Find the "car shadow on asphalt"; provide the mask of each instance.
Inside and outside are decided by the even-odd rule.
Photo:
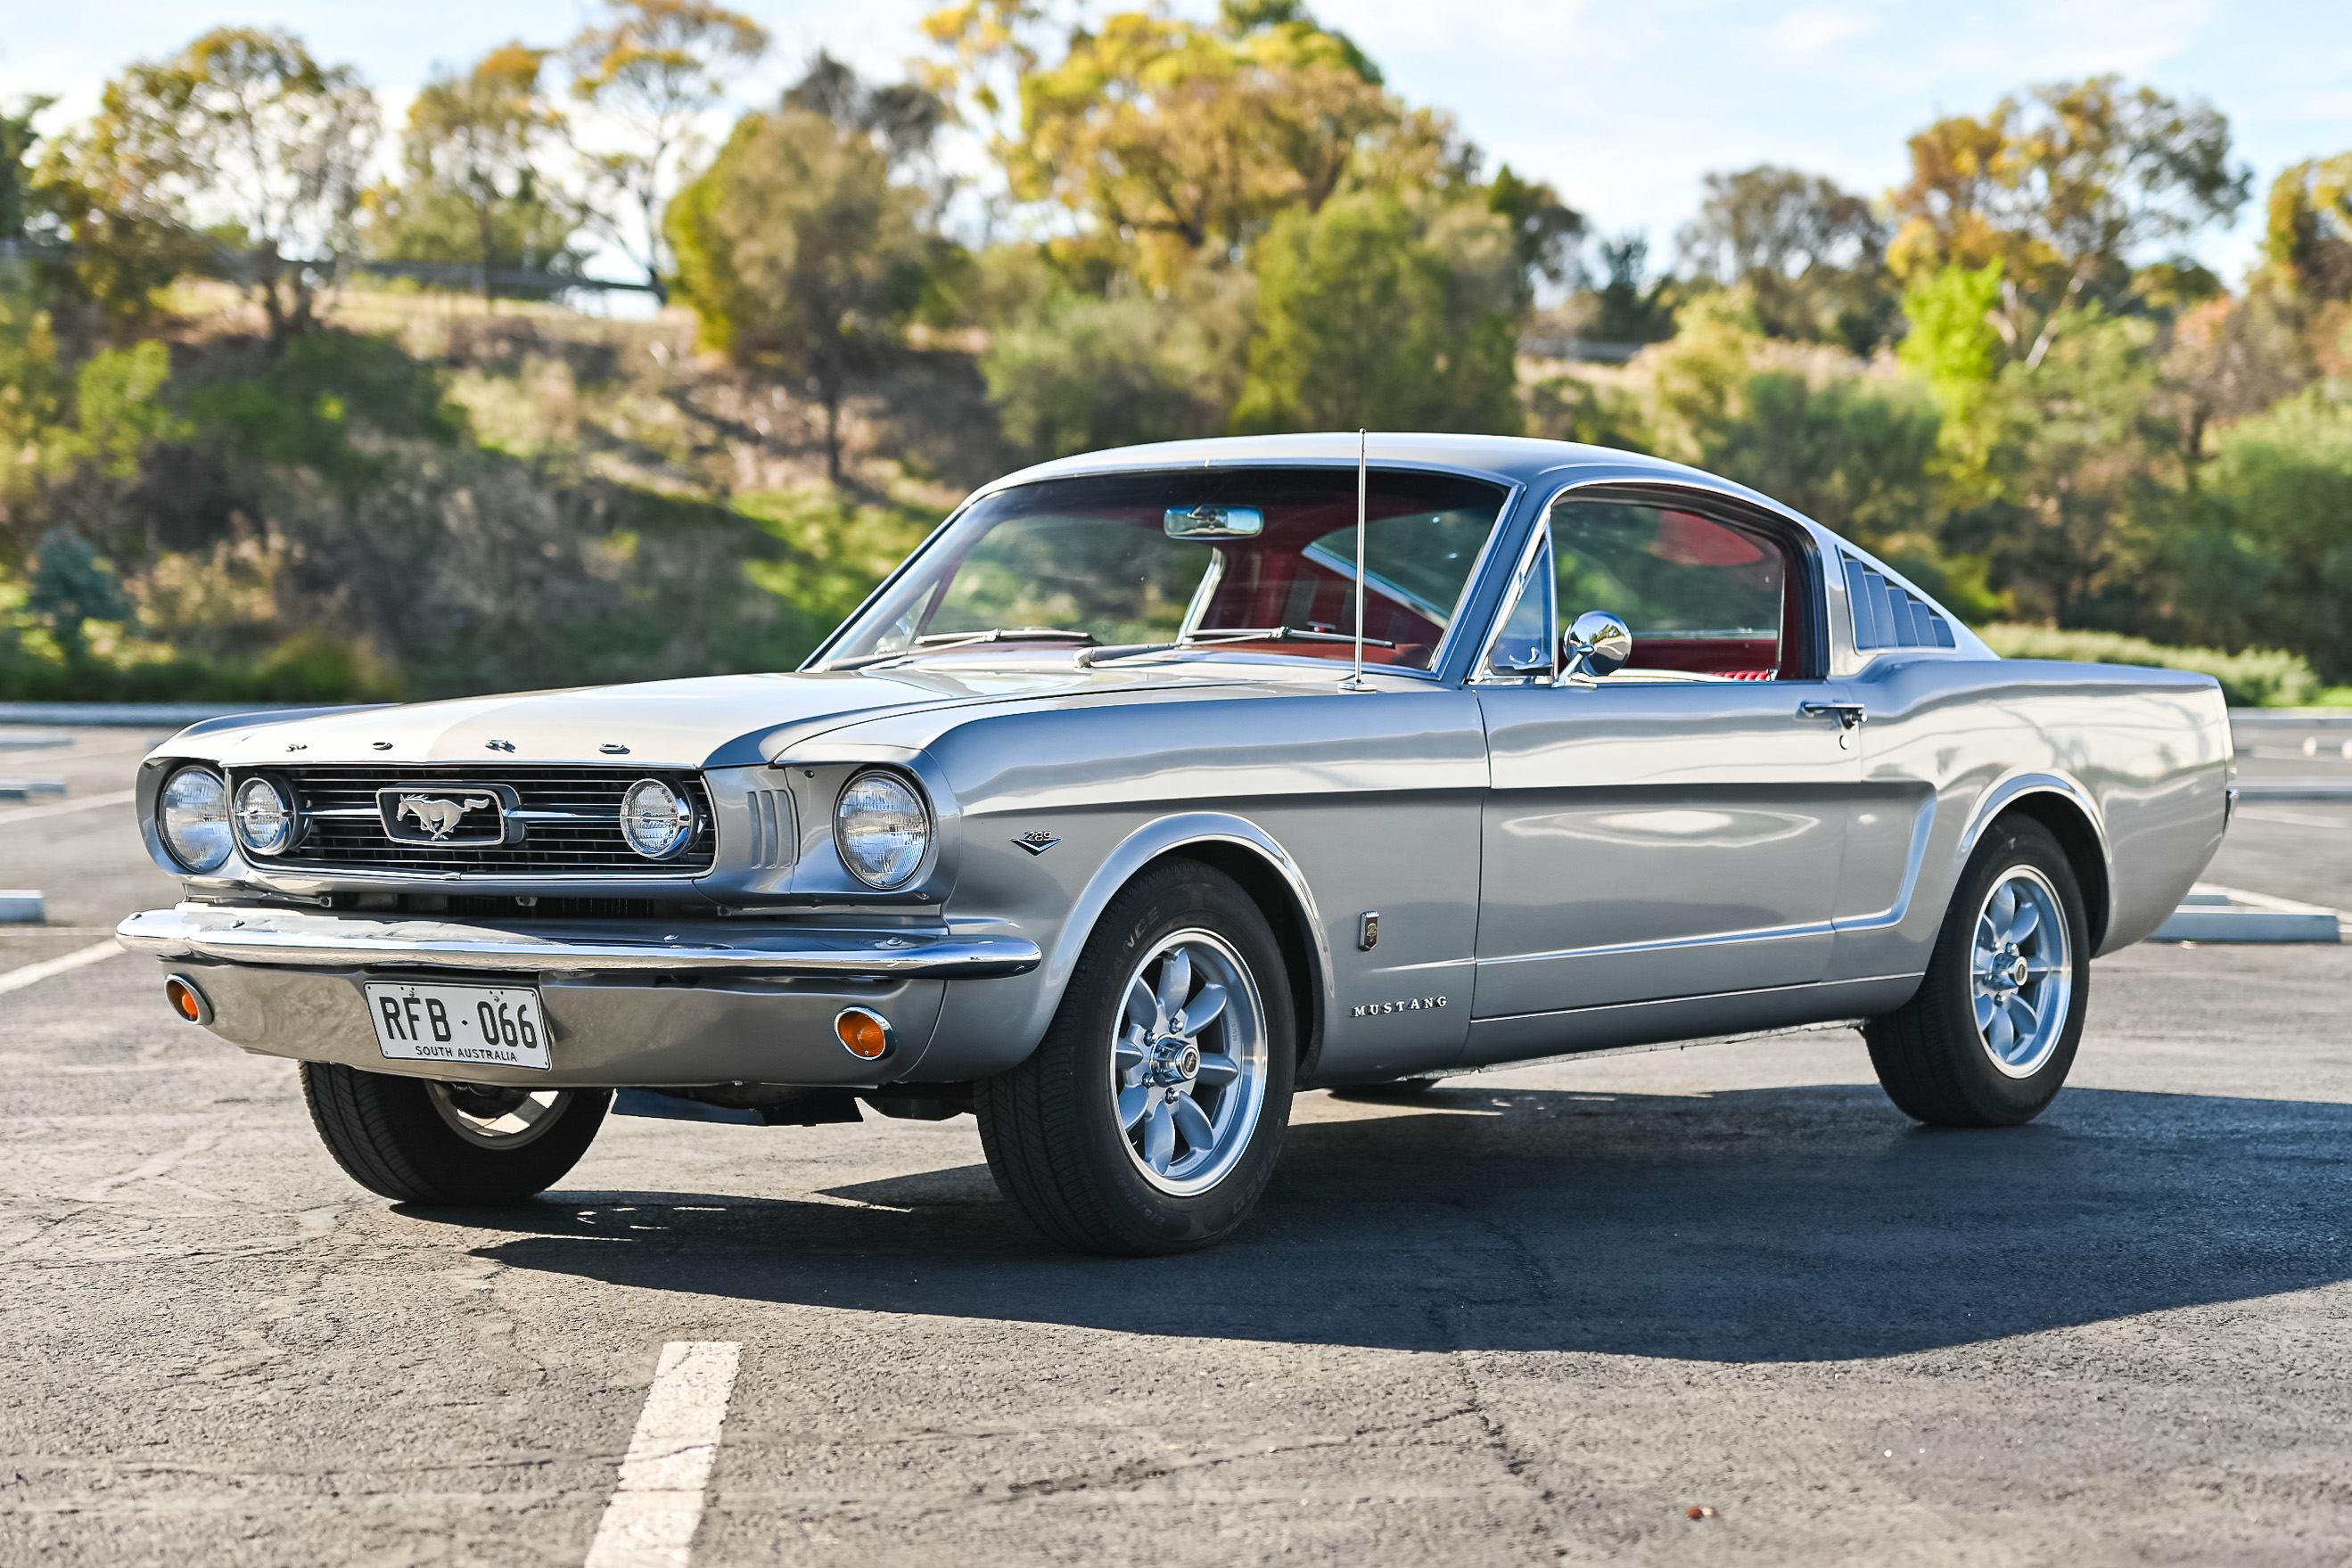
[[[1208,1252],[1142,1260],[1067,1258],[1045,1249],[974,1166],[835,1188],[831,1202],[751,1200],[699,1193],[553,1194],[548,1202],[488,1212],[405,1211],[509,1235],[476,1251],[508,1266],[657,1291],[877,1312],[1065,1324],[1158,1334],[1422,1349],[1544,1349],[1744,1362],[1875,1357],[2316,1286],[2352,1277],[2343,1223],[2352,1188],[2352,1105],[2073,1089],[2035,1125],[1982,1133],[1913,1127],[1869,1087],[1820,1087],[1676,1097],[1481,1089],[1469,1084],[1361,1119],[1296,1125],[1262,1209],[1235,1241]]]

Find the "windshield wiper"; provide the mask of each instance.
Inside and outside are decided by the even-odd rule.
[[[1189,633],[1173,642],[1107,646],[1081,651],[1075,659],[1079,667],[1090,667],[1108,660],[1141,656],[1147,654],[1252,642],[1287,642],[1354,643],[1353,634],[1278,626],[1271,628],[1216,629]],[[1398,645],[1392,641],[1366,636],[1363,640],[1367,646],[1392,649]]]
[[[1057,641],[1093,644],[1096,640],[1092,634],[1081,631],[1040,627],[995,628],[985,632],[931,634],[919,637],[908,646],[830,663],[821,667],[829,670],[853,670],[920,655],[989,643]]]

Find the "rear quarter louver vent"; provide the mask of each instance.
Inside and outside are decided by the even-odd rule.
[[[1849,556],[1843,562],[1851,607],[1855,647],[1863,651],[1898,648],[1955,648],[1956,640],[1948,617],[1879,571]]]

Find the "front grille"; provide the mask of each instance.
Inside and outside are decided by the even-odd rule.
[[[541,896],[526,902],[511,896],[409,894],[343,895],[334,906],[364,914],[378,912],[445,916],[454,919],[489,918],[504,923],[532,920],[709,918],[714,912],[709,904],[631,898]]]
[[[698,777],[666,772],[659,776],[693,800],[700,821],[694,840],[670,861],[652,862],[632,852],[619,832],[621,797],[645,770],[588,767],[458,765],[391,768],[358,764],[268,768],[271,775],[291,784],[308,822],[304,837],[292,851],[262,862],[306,868],[518,875],[547,874],[670,877],[698,875],[712,866],[716,851],[709,795]],[[480,845],[415,843],[393,840],[384,831],[376,803],[379,789],[449,789],[503,784],[517,790],[528,833],[522,842]]]

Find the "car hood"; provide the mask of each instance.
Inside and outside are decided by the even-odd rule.
[[[787,746],[845,724],[906,711],[1185,687],[1213,689],[1265,680],[1265,669],[1192,664],[1181,670],[1081,670],[1069,667],[945,671],[936,668],[714,676],[364,708],[236,716],[192,727],[158,749],[156,755],[204,757],[240,766],[347,763],[548,762],[698,767],[760,763]]]

